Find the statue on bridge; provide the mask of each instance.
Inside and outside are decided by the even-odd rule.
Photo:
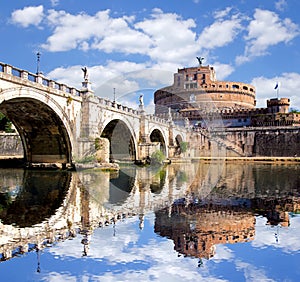
[[[82,70],[84,74],[84,81],[88,81],[89,79],[89,77],[87,67],[83,67],[85,68],[82,68]]]
[[[143,99],[143,95],[142,93],[139,97],[140,106],[143,106],[144,104]]]
[[[82,82],[82,86],[85,91],[87,90],[89,94],[89,95],[93,95],[93,92],[91,88],[91,82],[89,80],[89,75],[87,67],[84,67],[80,69],[83,71],[83,75],[84,81]]]

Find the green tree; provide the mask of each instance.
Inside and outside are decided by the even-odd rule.
[[[299,110],[295,108],[290,108],[290,113],[296,113],[300,114],[300,110]]]
[[[154,152],[153,152],[151,156],[151,163],[156,164],[162,164],[165,158],[165,156],[162,151],[158,150]]]
[[[180,147],[181,153],[185,153],[187,151],[189,143],[188,145],[188,142],[180,142],[179,146],[180,144]]]
[[[5,131],[7,133],[11,133],[16,131],[12,128],[12,123],[1,111],[0,113],[0,131]]]

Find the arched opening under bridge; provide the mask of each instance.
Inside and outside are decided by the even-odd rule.
[[[183,139],[182,136],[178,135],[175,138],[176,151],[175,154],[177,155],[181,155],[179,154],[183,153],[182,147],[183,143]]]
[[[48,105],[36,99],[20,97],[7,100],[4,100],[0,105],[0,111],[12,122],[19,134],[23,145],[25,162],[34,163],[60,163],[64,164],[72,162],[71,155],[71,142],[67,130],[58,114]]]
[[[162,133],[159,129],[155,129],[151,132],[150,137],[150,141],[153,142],[159,142],[160,144],[160,151],[166,156],[167,156],[166,143]]]
[[[104,129],[101,135],[102,138],[108,138],[110,145],[109,151],[110,157],[110,161],[116,161],[114,160],[125,161],[136,161],[136,150],[134,138],[130,130],[126,124],[122,120],[116,119],[109,122]]]

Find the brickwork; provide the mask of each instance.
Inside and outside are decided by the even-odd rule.
[[[179,69],[178,73],[174,74],[174,82],[172,86],[167,87],[157,90],[154,95],[155,109],[155,114],[160,114],[166,112],[169,107],[175,111],[190,108],[213,109],[225,108],[230,109],[251,109],[255,107],[255,89],[252,85],[240,82],[218,81],[213,67],[207,66],[200,66],[189,68]]]

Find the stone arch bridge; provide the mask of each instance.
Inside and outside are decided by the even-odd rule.
[[[159,148],[168,159],[177,156],[180,152],[180,142],[187,140],[187,129],[175,126],[171,119],[167,120],[161,119],[155,116],[146,114],[142,104],[136,110],[117,103],[94,95],[87,78],[82,84],[82,89],[75,89],[46,78],[41,74],[34,74],[0,62],[0,110],[15,126],[20,136],[23,145],[25,161],[29,163],[59,163],[63,165],[71,165],[78,161],[95,156],[102,162],[107,162],[111,159],[131,161],[143,160]]]

